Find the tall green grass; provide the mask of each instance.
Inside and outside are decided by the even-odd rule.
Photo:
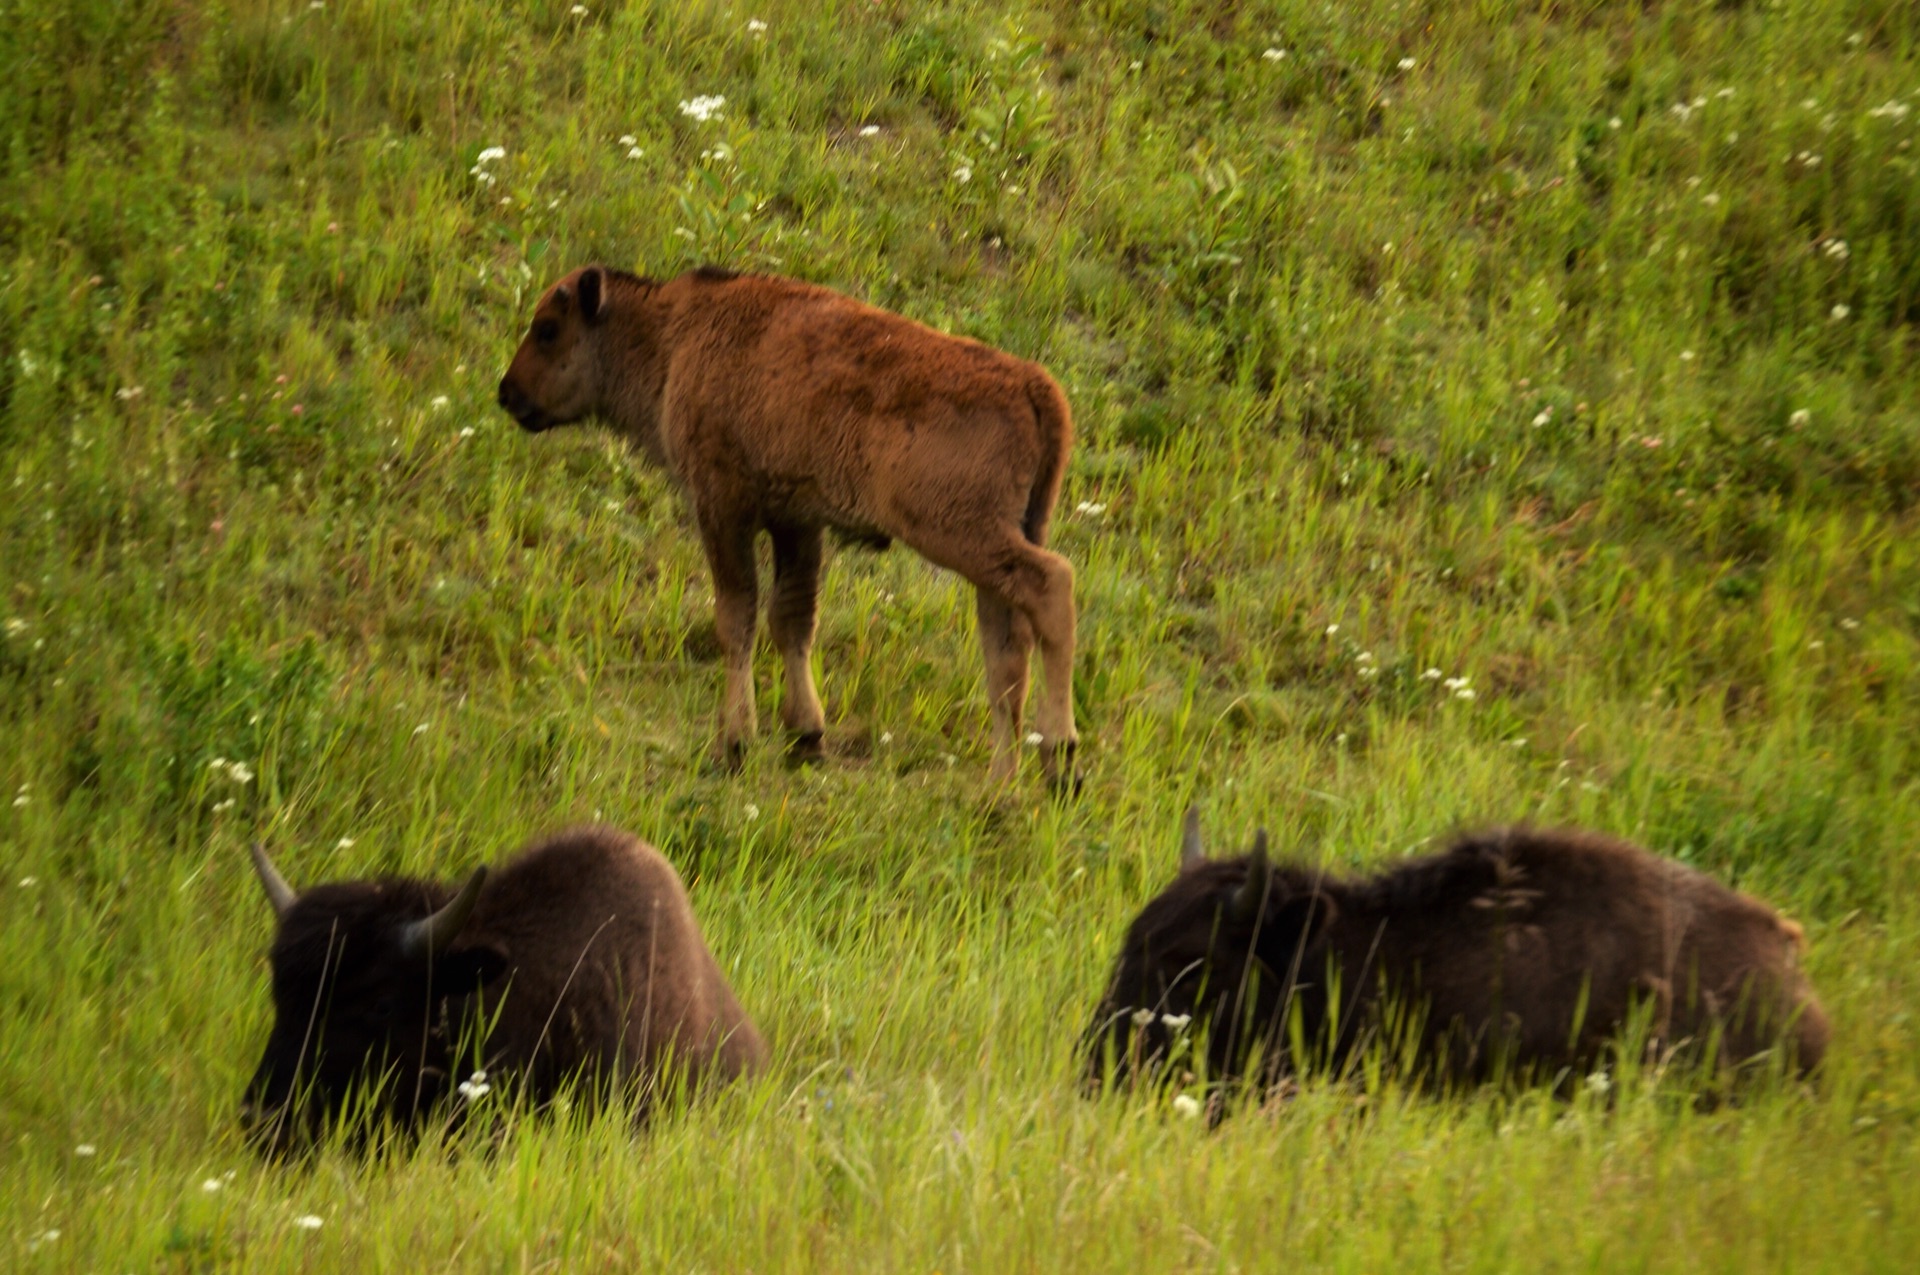
[[[8,4],[0,6],[0,1262],[14,1269],[1254,1269],[1904,1269],[1917,1246],[1920,632],[1920,15],[1899,0],[1817,3],[891,4],[394,6],[370,1]],[[1485,820],[1573,821],[1633,836],[1763,894],[1803,921],[1837,1038],[1824,1079],[1706,1114],[1636,1081],[1568,1103],[1524,1093],[1445,1103],[1330,1085],[1208,1132],[1158,1104],[1080,1099],[1070,1051],[1126,920],[1172,872],[1178,810],[1198,798],[1223,849],[1265,822],[1294,852],[1358,871]],[[492,405],[493,387],[540,287],[588,258],[662,275],[702,261],[802,275],[1046,362],[1071,394],[1080,431],[1054,538],[1079,569],[1084,795],[1069,805],[987,786],[984,697],[964,586],[905,553],[837,555],[818,644],[832,761],[790,772],[771,739],[731,778],[707,766],[719,682],[706,572],[676,496],[636,459],[589,431],[526,439]],[[517,1123],[485,1149],[274,1168],[242,1147],[234,1111],[265,1035],[267,915],[242,849],[264,835],[294,883],[388,870],[454,875],[558,824],[597,816],[634,827],[682,867],[712,944],[776,1049],[768,1077],[633,1134],[618,1118]],[[727,98],[716,119],[680,111],[696,94]]]

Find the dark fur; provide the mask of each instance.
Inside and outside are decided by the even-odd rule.
[[[300,894],[281,922],[271,953],[276,1022],[242,1108],[250,1132],[281,1149],[325,1126],[358,1082],[382,1078],[384,1110],[404,1127],[449,1097],[478,1064],[499,1084],[542,1104],[566,1081],[584,1080],[583,1093],[615,1088],[645,1095],[646,1084],[669,1061],[688,1086],[753,1072],[765,1058],[764,1044],[705,945],[678,874],[653,847],[616,828],[590,827],[563,832],[533,845],[491,873],[454,945],[436,960],[405,957],[397,946],[400,928],[445,906],[458,887],[409,879],[321,884]]]
[[[530,432],[591,418],[603,421],[671,475],[689,498],[710,567],[727,677],[720,733],[724,759],[735,765],[756,727],[751,662],[759,596],[754,539],[764,529],[773,541],[774,577],[768,627],[785,663],[784,723],[802,755],[818,754],[825,720],[810,672],[824,529],[873,546],[897,539],[974,584],[992,724],[993,774],[1004,779],[1015,771],[1032,647],[1039,645],[1047,679],[1036,720],[1049,776],[1069,780],[1075,741],[1071,696],[1075,619],[1072,565],[1044,545],[1073,435],[1067,402],[1056,382],[1033,363],[801,281],[703,268],[661,283],[591,265],[568,275],[546,291],[499,387],[499,404]]]
[[[1798,967],[1800,929],[1764,904],[1694,870],[1619,840],[1581,831],[1510,828],[1465,835],[1441,854],[1409,861],[1364,879],[1329,879],[1309,869],[1276,864],[1258,916],[1236,921],[1230,902],[1249,876],[1249,859],[1203,860],[1185,869],[1131,924],[1108,990],[1084,1039],[1086,1082],[1129,1081],[1136,1071],[1157,1072],[1180,1051],[1162,1015],[1192,1015],[1184,1031],[1205,1044],[1207,1072],[1216,1079],[1242,1079],[1258,1052],[1257,1083],[1271,1084],[1299,1069],[1286,1022],[1297,1005],[1303,1043],[1336,1071],[1376,1041],[1418,1075],[1441,1084],[1581,1074],[1602,1062],[1638,1005],[1649,1015],[1650,1048],[1660,1052],[1717,1038],[1720,1062],[1741,1063],[1783,1043],[1803,1072],[1819,1064],[1829,1035],[1825,1017]],[[1341,1007],[1337,1027],[1329,1025],[1329,987],[1337,983]],[[1139,1008],[1154,1011],[1152,1023],[1137,1029],[1133,1015]]]

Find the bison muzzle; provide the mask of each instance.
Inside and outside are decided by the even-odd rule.
[[[1015,773],[1032,647],[1039,645],[1046,682],[1036,721],[1048,778],[1071,785],[1075,741],[1071,689],[1075,634],[1072,566],[1044,545],[1071,443],[1071,417],[1063,391],[1039,365],[801,281],[702,269],[662,282],[590,265],[566,275],[545,293],[497,391],[500,405],[530,432],[592,418],[604,422],[664,470],[688,498],[711,572],[726,679],[719,740],[723,761],[736,767],[756,725],[751,659],[758,610],[755,538],[765,529],[773,549],[772,637],[786,668],[782,720],[801,759],[819,756],[826,722],[811,671],[825,528],[870,545],[897,539],[973,584],[990,708],[993,777],[1003,780]]]
[[[1443,1087],[1497,1080],[1565,1081],[1605,1065],[1624,1038],[1643,1026],[1649,1058],[1685,1057],[1727,1068],[1775,1056],[1803,1073],[1818,1065],[1829,1037],[1826,1019],[1799,967],[1802,931],[1766,905],[1702,873],[1624,842],[1584,831],[1505,828],[1462,835],[1446,850],[1355,880],[1269,860],[1263,830],[1248,855],[1213,861],[1201,849],[1197,812],[1188,812],[1178,875],[1131,923],[1108,988],[1082,1043],[1088,1091],[1191,1073],[1216,1081],[1270,1087],[1311,1066],[1343,1073],[1371,1049],[1414,1079]]]
[[[610,1095],[637,1100],[642,1111],[660,1083],[690,1087],[755,1071],[765,1058],[764,1044],[705,945],[679,877],[655,849],[615,828],[591,827],[559,833],[526,849],[491,873],[481,867],[461,886],[401,878],[327,883],[296,894],[256,844],[252,860],[279,923],[270,956],[275,1020],[262,1060],[246,1091],[242,1115],[249,1134],[271,1151],[309,1144],[345,1113],[409,1128],[457,1094],[469,1099],[496,1086],[541,1106],[570,1084],[590,1101]]]

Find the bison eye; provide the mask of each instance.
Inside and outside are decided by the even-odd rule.
[[[535,323],[533,329],[534,339],[541,344],[550,344],[557,338],[559,331],[559,324],[555,321],[548,318]]]

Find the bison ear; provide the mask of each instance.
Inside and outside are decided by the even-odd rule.
[[[1304,952],[1319,939],[1338,917],[1338,907],[1332,898],[1318,889],[1291,898],[1267,914],[1257,944],[1260,959],[1275,970],[1289,970],[1297,967]]]
[[[581,317],[588,325],[597,324],[604,318],[605,308],[604,272],[599,266],[590,266],[583,271],[578,280],[578,293]]]
[[[432,966],[432,977],[435,998],[466,995],[485,987],[506,973],[511,965],[503,948],[490,944],[478,944],[458,948],[437,959]]]
[[[1183,873],[1205,862],[1206,858],[1202,839],[1199,807],[1195,804],[1188,807],[1183,822],[1182,841],[1180,854],[1179,869]]]

